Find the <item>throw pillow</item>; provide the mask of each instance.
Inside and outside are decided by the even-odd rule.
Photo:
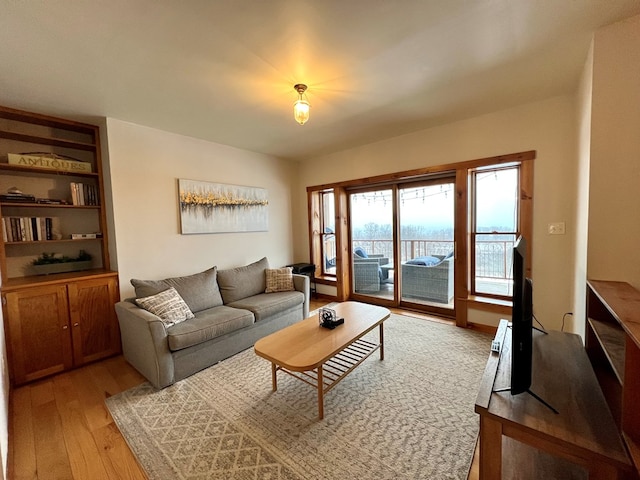
[[[436,265],[441,262],[441,258],[430,256],[423,256],[425,257],[419,257],[408,261],[405,263],[411,265],[428,266],[432,266]]]
[[[294,287],[291,267],[282,267],[284,268],[272,269],[265,269],[266,277],[266,288],[265,293],[281,292],[288,291],[293,291]]]
[[[132,279],[131,282],[135,289],[136,297],[147,297],[163,291],[170,287],[174,287],[192,312],[197,312],[223,304],[222,299],[218,285],[217,278],[217,267],[214,266],[206,271],[188,276],[168,278],[161,280],[144,280]]]
[[[135,301],[138,306],[158,316],[167,327],[195,317],[194,315],[182,298],[178,293],[175,288],[171,287],[166,290],[151,296],[136,299]]]

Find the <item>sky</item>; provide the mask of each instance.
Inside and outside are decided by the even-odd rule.
[[[453,228],[455,194],[453,184],[439,185],[401,189],[400,216],[401,225],[429,225],[435,228]],[[517,188],[517,171],[513,169],[478,174],[477,186],[478,196],[481,200],[479,204],[479,224],[488,228],[497,226],[514,227],[515,219],[515,188]],[[391,224],[392,216],[392,206],[391,189],[374,192],[354,194],[351,198],[351,219],[353,228],[360,228],[369,223]]]

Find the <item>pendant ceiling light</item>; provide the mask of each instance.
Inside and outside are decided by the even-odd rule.
[[[294,84],[294,89],[298,92],[299,98],[294,104],[294,117],[297,122],[301,125],[305,124],[309,118],[310,106],[305,96],[303,99],[303,95],[307,89],[307,86],[303,84]]]

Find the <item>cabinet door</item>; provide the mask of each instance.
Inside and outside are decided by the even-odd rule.
[[[120,340],[119,329],[114,307],[118,298],[116,277],[106,277],[79,281],[68,284],[68,293],[73,343],[74,362],[76,366],[115,354],[120,353]]]
[[[9,361],[14,383],[19,384],[66,370],[72,367],[73,362],[66,287],[62,285],[49,285],[5,293],[5,320]]]

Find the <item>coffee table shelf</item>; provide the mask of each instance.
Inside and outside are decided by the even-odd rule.
[[[323,393],[327,393],[331,389],[348,374],[359,365],[367,358],[380,348],[380,344],[359,339],[330,359],[322,365],[323,385]],[[281,366],[277,366],[275,371],[281,371],[290,375],[318,389],[318,369],[300,372],[296,371],[291,371]]]

